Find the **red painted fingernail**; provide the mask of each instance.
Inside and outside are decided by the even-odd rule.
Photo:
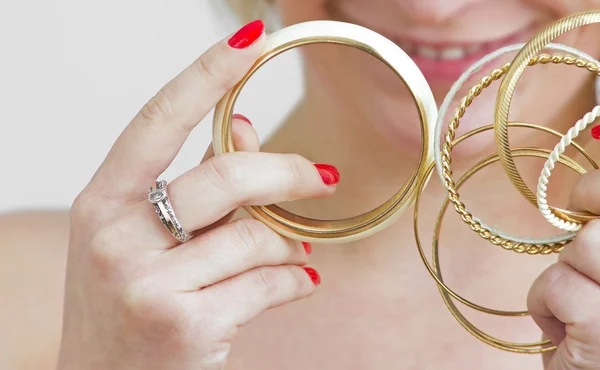
[[[252,124],[248,118],[241,114],[234,114],[233,116],[232,114],[232,119],[238,119],[243,121],[251,125],[253,125]]]
[[[302,242],[302,244],[304,248],[307,255],[310,255],[312,252],[312,245],[310,243],[306,242]]]
[[[591,130],[591,136],[595,139],[600,140],[600,125],[595,125]]]
[[[340,174],[337,168],[333,166],[325,164],[315,164],[316,169],[317,168],[320,175],[323,181],[327,185],[334,185],[340,182]]]
[[[312,281],[315,285],[319,285],[321,283],[321,279],[319,274],[318,273],[315,269],[309,267],[305,267],[304,269],[311,279]]]
[[[247,47],[253,44],[264,32],[265,28],[264,23],[260,20],[256,20],[244,26],[231,37],[228,42],[229,46],[238,49],[242,49]]]

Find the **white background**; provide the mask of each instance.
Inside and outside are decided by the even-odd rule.
[[[162,86],[190,63],[212,44],[236,30],[240,25],[220,0],[114,0],[92,1],[60,0],[1,0],[0,8],[0,212],[37,208],[43,209],[68,207],[79,192],[87,183],[118,135],[143,104]],[[260,70],[243,92],[236,110],[250,118],[262,138],[266,137],[300,97],[302,88],[299,55],[291,52],[277,58]],[[210,142],[212,115],[202,121],[163,178],[169,180],[197,164]]]

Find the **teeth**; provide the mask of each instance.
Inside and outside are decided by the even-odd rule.
[[[437,59],[438,57],[438,53],[435,49],[427,47],[417,47],[416,50],[418,54],[426,58],[431,59]]]
[[[463,58],[466,54],[467,51],[465,49],[457,48],[446,48],[448,49],[444,49],[441,53],[440,58],[446,60],[455,60]]]
[[[457,60],[463,58],[468,55],[475,53],[481,50],[482,46],[479,44],[472,45],[467,48],[451,47],[443,49],[437,49],[430,47],[421,47],[405,43],[398,44],[404,51],[409,53],[413,52],[424,58],[435,60]]]

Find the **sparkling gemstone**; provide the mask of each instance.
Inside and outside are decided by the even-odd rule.
[[[161,189],[156,189],[151,192],[149,196],[149,200],[153,203],[157,203],[160,202],[165,199],[166,195],[165,191]]]

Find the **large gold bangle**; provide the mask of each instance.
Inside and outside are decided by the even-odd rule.
[[[510,64],[506,63],[502,68],[493,70],[489,75],[482,78],[479,83],[469,90],[456,109],[445,136],[442,151],[442,161],[444,186],[448,191],[450,200],[454,203],[454,208],[464,222],[468,224],[471,229],[493,244],[498,245],[505,249],[521,253],[536,254],[544,254],[550,251],[558,252],[571,238],[563,241],[550,243],[526,243],[510,240],[494,233],[477,221],[469,211],[461,200],[452,177],[451,160],[451,154],[454,147],[454,138],[461,119],[465,114],[468,107],[472,104],[473,100],[495,81],[501,79],[509,68]],[[528,65],[545,64],[549,63],[573,65],[584,68],[591,62],[581,58],[575,58],[569,55],[553,54],[555,55],[542,54],[529,58]],[[554,209],[564,217],[570,217],[574,212],[564,210]],[[588,157],[593,167],[597,169],[597,164]]]
[[[249,78],[270,59],[286,51],[299,46],[318,43],[331,43],[349,46],[371,54],[384,63],[401,79],[410,91],[416,104],[421,122],[422,144],[418,165],[408,181],[400,190],[387,201],[375,209],[357,216],[339,220],[319,220],[307,218],[294,214],[274,205],[245,207],[250,214],[279,233],[292,239],[325,243],[343,242],[366,237],[375,233],[392,223],[409,207],[415,202],[417,180],[425,177],[425,170],[433,161],[433,131],[437,116],[437,106],[430,88],[421,72],[409,56],[391,41],[380,35],[363,27],[347,23],[327,21],[314,21],[294,25],[275,32],[268,37],[266,50],[241,81],[220,101],[215,110],[213,132],[213,146],[216,154],[235,151],[231,131],[231,118],[235,101]]]
[[[501,84],[497,98],[495,110],[495,140],[501,163],[510,180],[520,193],[532,204],[537,207],[537,200],[535,195],[525,183],[517,169],[511,154],[508,139],[508,119],[511,101],[518,82],[526,67],[530,64],[530,60],[549,43],[564,33],[581,26],[600,22],[600,11],[590,11],[573,15],[558,21],[538,34],[526,44],[512,61]],[[585,222],[600,217],[588,212],[575,212],[552,208],[553,213],[558,217],[566,221],[575,222]],[[600,75],[600,66],[587,60],[585,64],[579,59],[575,63],[578,67],[585,68],[594,73]]]

